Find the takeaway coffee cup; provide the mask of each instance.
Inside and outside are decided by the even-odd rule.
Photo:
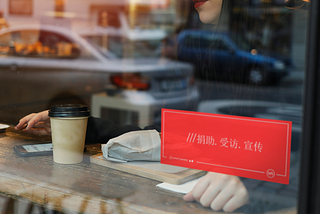
[[[83,161],[83,156],[85,140],[87,124],[88,116],[89,118],[90,113],[86,105],[70,104],[65,104],[59,105],[52,106],[49,112],[50,121],[51,125],[51,131],[53,147],[53,158],[54,162],[62,164],[74,164],[79,163]]]

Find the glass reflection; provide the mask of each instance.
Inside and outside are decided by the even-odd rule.
[[[242,1],[220,0],[197,1],[175,0],[152,1],[134,0],[114,2],[95,0],[77,2],[73,1],[56,0],[49,4],[44,4],[39,0],[29,1],[5,0],[0,2],[0,122],[13,125],[18,123],[19,119],[32,112],[40,112],[55,104],[68,103],[81,103],[99,111],[92,110],[93,116],[110,119],[121,125],[129,124],[143,126],[154,124],[161,125],[161,108],[166,108],[271,119],[293,121],[291,156],[290,185],[284,185],[245,178],[236,178],[237,184],[248,191],[250,198],[249,204],[242,200],[237,211],[247,213],[259,213],[295,211],[298,192],[298,174],[302,109],[301,105],[304,69],[304,54],[308,9],[308,0],[275,0],[271,1],[255,0]],[[140,117],[138,108],[148,110],[148,117]],[[190,194],[185,197],[186,201],[195,199]],[[212,201],[206,201],[204,205],[210,206]],[[104,104],[97,104],[99,99],[104,100]],[[211,209],[224,209],[221,205]],[[229,205],[224,210],[232,210]]]

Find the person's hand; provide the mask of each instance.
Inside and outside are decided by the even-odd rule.
[[[241,181],[238,177],[229,175],[216,173],[212,172],[208,172],[204,177],[200,179],[193,189],[182,198],[186,201],[192,201],[196,200],[206,207],[211,207],[215,212],[222,209],[226,212],[232,212],[242,206],[249,202],[249,196],[247,190]]]
[[[38,113],[33,113],[26,116],[21,119],[20,119],[19,123],[15,126],[15,130],[22,130],[29,133],[40,135],[49,135],[51,134],[51,130],[50,119],[48,115],[48,110],[43,111]]]

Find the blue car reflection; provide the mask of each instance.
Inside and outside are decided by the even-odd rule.
[[[192,63],[195,67],[197,76],[203,78],[209,79],[214,78],[221,78],[229,80],[233,82],[238,81],[256,85],[278,84],[283,78],[289,74],[289,70],[284,61],[277,58],[260,54],[257,49],[253,49],[249,43],[240,37],[229,33],[208,31],[206,30],[185,30],[180,33],[177,38],[178,47],[177,50],[177,56],[178,60]]]

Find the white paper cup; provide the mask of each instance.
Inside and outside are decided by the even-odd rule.
[[[88,117],[90,113],[85,105],[75,105],[67,104],[65,105],[60,105],[51,107],[49,114],[51,126],[51,130],[53,149],[53,158],[54,162],[62,164],[74,164],[79,163],[83,161],[83,156],[85,141]]]

